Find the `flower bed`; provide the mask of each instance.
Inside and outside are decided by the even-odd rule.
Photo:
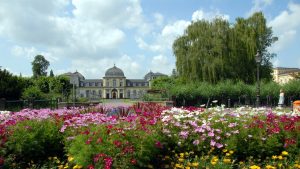
[[[300,168],[300,117],[298,113],[287,112],[262,108],[258,109],[245,108],[233,109],[216,108],[206,109],[190,107],[186,108],[173,108],[169,109],[155,104],[141,104],[128,107],[94,107],[78,109],[61,109],[53,111],[48,109],[38,110],[30,110],[26,109],[19,112],[8,112],[0,114],[0,145],[2,150],[0,154],[0,166],[4,168],[128,168],[252,168]]]

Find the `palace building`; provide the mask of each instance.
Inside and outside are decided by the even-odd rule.
[[[281,67],[277,67],[273,69],[273,74],[272,72],[273,80],[276,82],[280,84],[284,84],[289,82],[290,81],[295,79],[295,76],[300,74],[300,69],[298,68],[291,68]]]
[[[150,89],[151,84],[151,80],[161,76],[168,76],[161,73],[156,73],[150,72],[145,75],[143,79],[127,79],[122,70],[114,65],[113,67],[108,69],[105,73],[105,76],[101,79],[86,79],[81,73],[77,72],[71,73],[72,72],[62,74],[70,78],[70,82],[74,87],[76,91],[76,98],[80,97],[87,98],[90,100],[95,100],[103,98],[108,99],[121,99],[125,98],[136,99],[142,97],[146,93],[148,89]]]

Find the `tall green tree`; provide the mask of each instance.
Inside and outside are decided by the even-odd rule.
[[[255,82],[256,72],[256,68],[255,55],[257,50],[262,57],[261,76],[262,77],[270,81],[271,75],[272,65],[270,61],[275,55],[268,52],[268,49],[276,39],[272,33],[272,29],[266,25],[266,20],[261,12],[259,12],[246,19],[241,18],[237,18],[235,24],[231,24],[227,21],[220,18],[217,18],[212,21],[201,20],[192,23],[185,31],[184,35],[175,40],[173,44],[173,51],[176,58],[176,67],[181,78],[188,82],[191,81],[203,81],[213,83],[224,80],[231,79],[236,81],[241,80],[246,83],[251,83]]]
[[[37,78],[41,76],[47,76],[47,70],[50,64],[49,61],[48,61],[43,57],[45,56],[40,55],[36,55],[32,63],[32,67],[33,75],[34,78]]]
[[[20,77],[14,75],[5,69],[4,70],[0,69],[0,98],[4,98],[10,100],[15,100],[20,98],[22,94],[23,91],[27,86],[29,82],[27,79]]]
[[[51,68],[49,76],[52,77],[54,77],[54,74],[52,69]]]

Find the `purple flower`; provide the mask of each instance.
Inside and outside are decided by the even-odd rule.
[[[214,135],[214,133],[213,132],[209,132],[208,135],[208,136],[213,137]]]
[[[223,146],[224,145],[220,143],[216,143],[216,147],[218,148],[222,148]]]
[[[197,145],[201,142],[198,140],[194,140],[193,143],[195,145]]]
[[[179,135],[181,136],[179,137],[183,137],[181,138],[186,139],[188,137],[189,131],[181,131]]]
[[[214,147],[216,144],[217,143],[213,140],[211,140],[210,143],[210,145]]]

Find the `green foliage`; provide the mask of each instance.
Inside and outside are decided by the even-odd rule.
[[[266,26],[266,20],[261,12],[253,14],[250,18],[245,19],[241,18],[237,18],[235,24],[231,25],[228,21],[217,18],[211,22],[203,20],[193,22],[185,31],[184,35],[175,40],[173,44],[173,51],[176,58],[176,67],[179,73],[179,77],[188,82],[203,81],[211,83],[216,83],[227,79],[240,80],[248,84],[255,83],[256,69],[255,55],[258,50],[262,58],[261,74],[264,79],[271,80],[271,71],[272,65],[270,61],[275,55],[270,53],[266,50],[277,38],[273,37],[271,28]]]
[[[41,164],[47,163],[49,157],[56,157],[63,158],[64,153],[63,136],[59,130],[59,126],[57,126],[55,122],[50,119],[40,121],[34,120],[27,120],[19,123],[9,128],[11,135],[8,136],[8,140],[5,144],[5,148],[6,158],[7,159],[6,164],[11,167],[15,164],[19,164],[13,168],[26,168],[30,163]]]
[[[35,99],[39,100],[40,99],[44,99],[44,95],[40,89],[36,86],[33,86],[26,88],[22,95],[22,98],[25,99]]]
[[[103,154],[114,159],[113,168],[138,168],[145,167],[159,154],[162,149],[156,147],[155,145],[156,141],[161,140],[161,137],[164,137],[159,130],[159,126],[153,126],[146,131],[139,129],[134,129],[126,130],[126,133],[118,132],[122,129],[130,127],[130,123],[121,123],[111,128],[105,125],[91,126],[83,132],[81,132],[86,134],[77,135],[75,139],[70,142],[68,141],[66,142],[68,154],[75,158],[75,163],[83,166],[87,166],[91,164],[95,165],[95,168],[104,168],[104,163],[101,157],[98,162],[94,162],[95,157],[99,154]],[[136,160],[136,164],[132,164],[132,160]]]
[[[44,58],[45,57],[41,55],[37,55],[37,57],[36,55],[32,63],[32,65],[33,77],[36,78],[42,76],[47,76],[47,71],[45,70],[47,70],[49,65],[50,65],[49,61],[48,61]]]
[[[16,76],[12,75],[11,73],[4,69],[5,70],[0,69],[0,98],[5,98],[9,100],[14,99],[18,99],[20,98],[25,87],[27,87],[31,83],[29,79]]]
[[[54,77],[54,74],[52,68],[49,75],[50,77]]]

